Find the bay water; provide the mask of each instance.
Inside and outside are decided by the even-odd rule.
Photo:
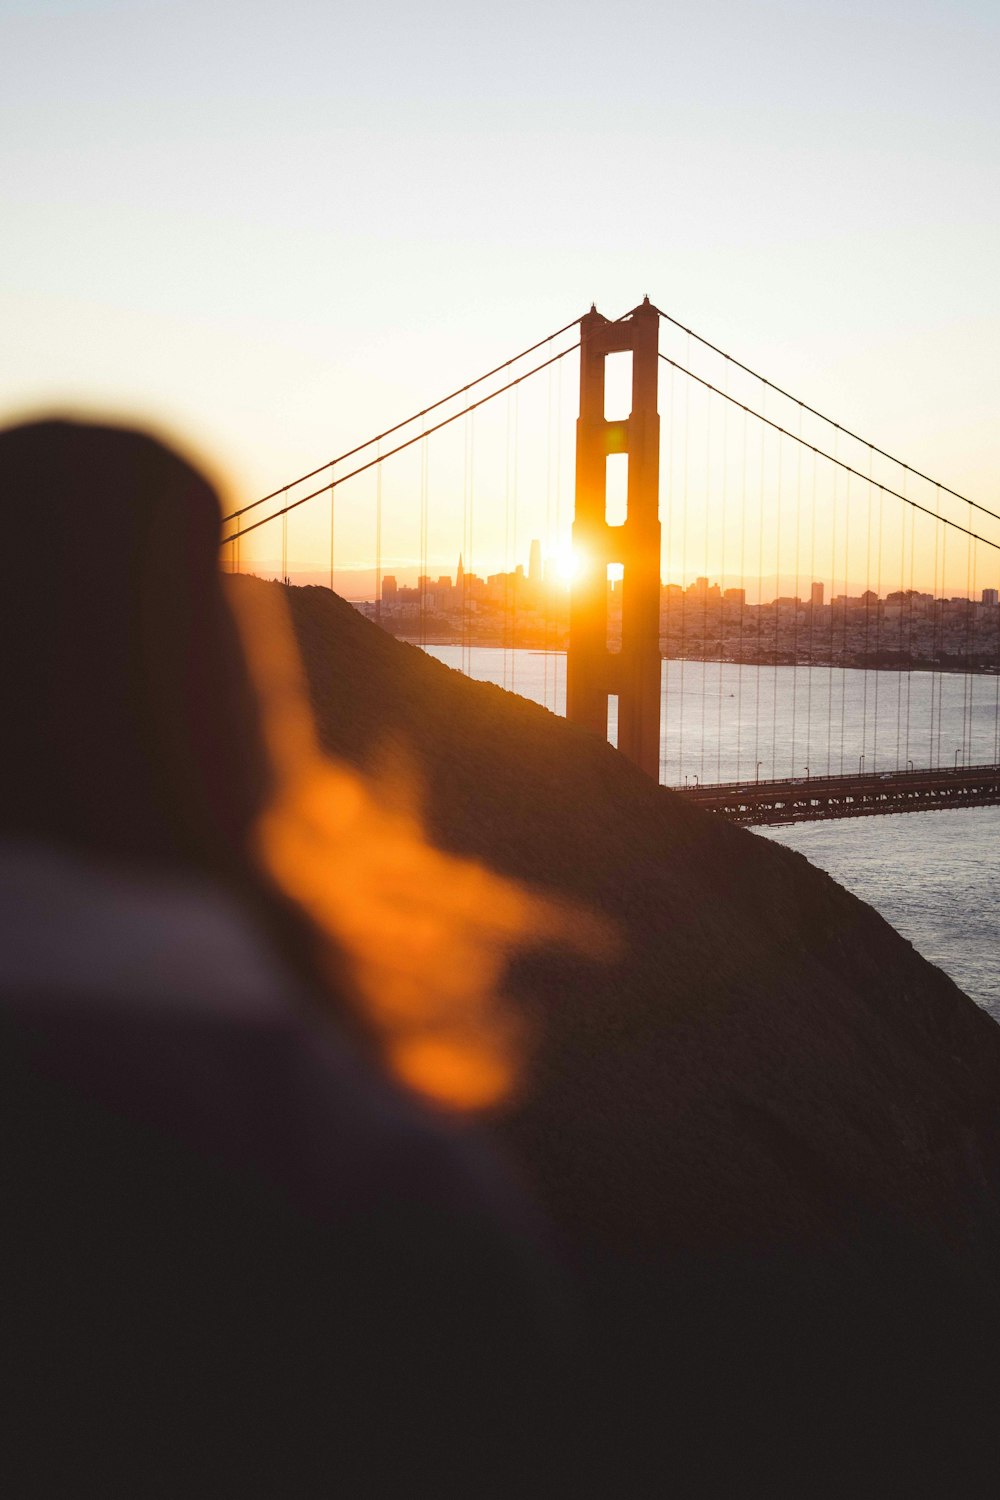
[[[838,668],[742,665],[722,662],[666,661],[662,663],[663,724],[660,780],[669,785],[836,774],[1000,762],[1000,678],[959,674],[877,672]],[[1000,1019],[1000,808],[981,808],[815,822],[753,831],[796,849],[880,913],[925,956],[948,973],[971,998]],[[430,655],[478,680],[490,681],[563,714],[565,710],[565,654],[494,647],[428,646]],[[609,740],[617,741],[616,702],[609,704]]]

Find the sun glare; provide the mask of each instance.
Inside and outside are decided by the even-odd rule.
[[[569,542],[564,542],[555,549],[552,555],[552,564],[556,578],[563,583],[569,584],[573,582],[580,576],[582,561],[579,551]]]

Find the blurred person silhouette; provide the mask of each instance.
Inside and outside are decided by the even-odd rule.
[[[417,1098],[412,1089],[458,1104],[490,1103],[508,1086],[512,1043],[491,998],[509,946],[559,924],[508,883],[427,848],[412,812],[388,807],[357,778],[320,760],[274,617],[240,626],[219,571],[220,504],[208,480],[157,440],[137,431],[45,420],[1,432],[0,688],[5,706],[0,807],[0,1083],[3,1232],[4,1492],[9,1494],[198,1495],[556,1494],[569,1485],[565,1438],[573,1402],[569,1335],[543,1231],[473,1132]],[[420,961],[431,929],[439,958],[422,1005]]]

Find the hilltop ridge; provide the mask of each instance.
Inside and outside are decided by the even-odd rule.
[[[510,993],[536,1024],[539,1039],[520,1097],[489,1126],[556,1225],[591,1304],[603,1407],[633,1465],[619,1492],[743,1493],[765,1486],[807,1484],[807,1494],[891,1484],[897,1493],[970,1494],[996,1457],[991,1425],[999,1389],[992,1356],[1000,1331],[1000,1029],[878,915],[792,851],[716,820],[648,781],[614,750],[533,704],[460,675],[380,631],[325,588],[287,590],[324,746],[361,767],[389,743],[406,748],[423,781],[433,839],[515,877],[571,895],[616,921],[626,938],[623,956],[605,967],[550,953],[518,962]]]

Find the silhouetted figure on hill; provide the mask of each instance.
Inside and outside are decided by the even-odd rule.
[[[3,1216],[4,1493],[186,1496],[557,1493],[550,1469],[568,1377],[562,1358],[563,1322],[527,1212],[478,1142],[422,1108],[390,1082],[346,979],[331,979],[329,946],[251,858],[252,832],[273,788],[258,703],[218,571],[219,503],[206,480],[150,436],[52,421],[0,433],[0,684],[4,706],[0,787],[0,1146]]]

